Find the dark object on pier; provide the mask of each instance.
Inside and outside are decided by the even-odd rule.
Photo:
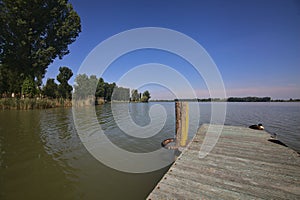
[[[175,142],[175,138],[167,138],[169,139],[165,139],[162,143],[161,141],[161,146],[168,149],[176,149],[172,147],[174,146],[170,146],[167,144],[174,143]]]
[[[264,128],[262,124],[261,123],[257,125],[253,125],[249,126],[249,128],[257,130],[264,130]]]

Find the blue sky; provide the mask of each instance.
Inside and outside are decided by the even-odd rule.
[[[118,33],[131,29],[145,27],[162,27],[178,31],[192,38],[202,45],[216,64],[224,81],[227,96],[270,96],[275,99],[280,98],[286,99],[293,98],[300,98],[300,1],[292,0],[257,0],[197,1],[157,0],[147,1],[141,0],[135,1],[121,1],[71,0],[72,5],[81,17],[82,31],[76,41],[69,46],[70,53],[61,60],[55,60],[49,67],[45,79],[57,76],[59,66],[69,66],[75,74],[88,54],[101,42]],[[196,93],[198,98],[205,98],[209,96],[203,79],[198,75],[190,64],[177,56],[170,53],[156,50],[147,49],[130,53],[121,57],[113,63],[103,75],[106,82],[117,82],[122,75],[137,65],[156,62],[172,67],[189,80]],[[166,89],[150,85],[140,89],[150,89],[153,99],[170,98]]]

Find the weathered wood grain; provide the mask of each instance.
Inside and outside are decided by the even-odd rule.
[[[212,137],[215,136],[214,129],[209,133],[207,133],[208,125],[203,125],[199,129],[192,141],[173,164],[169,170],[146,199],[249,199],[300,199],[300,158],[298,153],[284,146],[268,141],[270,135],[264,131],[253,130],[245,127],[224,126],[222,133],[214,149],[204,158],[200,159],[198,155],[202,143],[206,134]],[[218,125],[212,125],[217,129]]]

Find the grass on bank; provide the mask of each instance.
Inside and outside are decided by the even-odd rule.
[[[67,107],[72,106],[71,100],[59,99],[50,99],[44,98],[40,99],[32,98],[1,98],[0,101],[0,109],[3,110],[19,110],[38,109],[43,109],[59,107]]]

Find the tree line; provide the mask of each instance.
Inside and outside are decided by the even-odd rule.
[[[143,93],[139,93],[137,89],[133,89],[131,93],[131,97],[130,101],[137,102],[148,102],[151,97],[150,94],[151,93],[147,90]]]
[[[189,101],[206,102],[269,102],[271,101],[271,97],[230,97],[226,99],[216,98],[208,98],[186,99],[176,99],[173,101]]]
[[[120,87],[115,84],[117,83],[109,83],[104,81],[102,77],[98,78],[94,75],[87,76],[86,74],[79,74],[75,79],[74,93],[73,97],[77,100],[82,100],[86,99],[90,97],[103,98],[104,102],[115,101],[126,101],[143,102],[147,102],[151,98],[150,93],[149,91],[145,91],[143,94],[139,93],[137,89],[133,89],[130,96],[130,89],[128,88]]]
[[[74,98],[77,100],[82,100],[86,99],[91,96],[98,98],[100,97],[104,99],[106,101],[111,101],[113,92],[115,88],[118,88],[118,91],[126,90],[128,89],[123,88],[119,88],[115,83],[111,83],[105,82],[103,78],[97,78],[96,75],[92,75],[89,77],[85,74],[79,74],[75,79],[74,94]],[[126,99],[126,97],[123,98]]]
[[[53,99],[58,98],[67,99],[71,99],[72,95],[72,86],[68,84],[69,79],[73,76],[73,74],[72,70],[67,67],[61,67],[60,66],[59,71],[60,72],[56,78],[56,79],[59,83],[58,85],[53,78],[49,78],[44,86],[38,86],[36,82],[30,78],[26,78],[23,82],[21,86],[21,93],[18,93],[14,94],[13,92],[13,97],[18,97],[18,98],[22,97],[24,98],[45,97]],[[9,97],[6,93],[2,93],[2,97]]]
[[[230,97],[226,100],[229,102],[269,102],[271,101],[271,97]]]
[[[275,101],[277,100],[272,100],[271,97],[230,97],[226,99],[216,98],[205,98],[199,99],[201,98],[189,99],[174,99],[175,102],[176,101],[182,101],[199,102],[266,102]],[[169,100],[172,101],[174,101],[173,100]],[[161,100],[156,100],[159,101]],[[284,100],[279,100],[282,101]]]
[[[53,99],[67,99],[71,100],[73,96],[77,100],[84,100],[89,98],[90,96],[98,98],[102,98],[105,102],[116,101],[126,101],[143,102],[147,102],[151,98],[150,93],[148,90],[143,93],[139,93],[137,89],[133,89],[130,95],[130,90],[131,89],[117,86],[115,82],[111,83],[105,82],[103,78],[97,78],[94,74],[89,77],[85,74],[80,74],[76,76],[75,80],[74,91],[72,86],[68,82],[73,75],[72,70],[67,67],[60,67],[59,70],[60,73],[57,75],[56,80],[53,78],[48,78],[44,86],[38,87],[35,82],[30,79],[25,79],[21,87],[22,92],[22,96],[30,98],[37,97]],[[60,83],[58,85],[56,81]]]

